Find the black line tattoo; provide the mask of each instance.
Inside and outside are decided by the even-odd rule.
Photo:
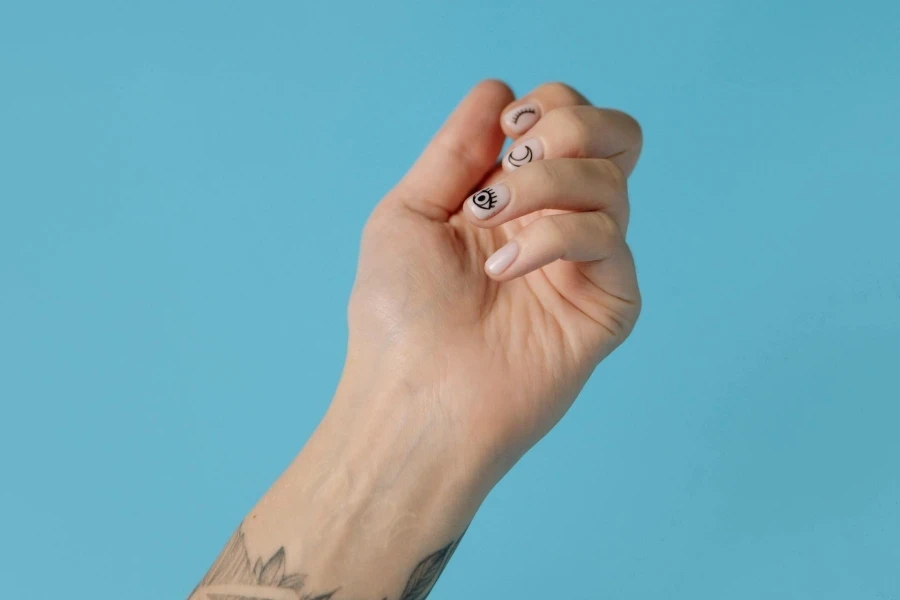
[[[239,527],[208,572],[190,595],[187,600],[340,600],[335,596],[340,588],[321,593],[309,593],[305,588],[306,574],[287,573],[285,569],[285,552],[283,546],[266,561],[258,558],[254,564],[248,554],[242,529]],[[459,544],[460,538],[426,557],[413,570],[398,600],[425,600]]]
[[[497,202],[497,196],[492,188],[488,187],[476,193],[472,196],[473,202],[479,208],[486,210],[493,208]]]
[[[522,116],[526,114],[536,114],[536,109],[529,107],[524,107],[516,111],[511,118],[512,124],[517,124],[518,120]]]
[[[427,597],[438,578],[444,569],[459,542],[452,542],[443,548],[433,553],[421,561],[413,571],[399,600],[422,600]]]

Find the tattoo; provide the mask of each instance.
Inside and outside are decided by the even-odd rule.
[[[459,540],[456,543],[452,542],[443,548],[433,553],[420,562],[413,571],[399,600],[420,600],[425,599],[449,560]]]
[[[340,600],[336,595],[339,589],[318,593],[311,593],[305,589],[306,574],[287,573],[285,567],[285,552],[283,546],[266,561],[259,559],[253,564],[248,554],[243,533],[239,527],[209,571],[187,600]],[[426,557],[416,566],[409,578],[399,600],[425,600],[459,543],[460,538]]]

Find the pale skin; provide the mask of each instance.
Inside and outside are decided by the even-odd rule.
[[[629,215],[626,182],[640,154],[642,135],[635,120],[621,112],[593,107],[573,88],[559,83],[544,84],[518,100],[504,83],[485,80],[469,92],[403,179],[374,209],[363,235],[356,283],[349,304],[349,342],[343,375],[327,414],[296,459],[245,519],[234,541],[190,597],[196,600],[341,598],[419,600],[426,596],[483,499],[516,460],[557,423],[572,403],[596,365],[628,337],[641,309],[633,258],[625,240]],[[507,189],[507,203],[487,217],[474,200],[479,189]],[[512,138],[513,157],[525,156],[524,143],[533,149],[533,160],[514,168],[499,154],[506,137]],[[254,573],[238,576],[230,561],[239,546],[247,551],[240,564],[260,562]]]

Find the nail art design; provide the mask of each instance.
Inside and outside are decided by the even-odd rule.
[[[504,115],[503,119],[508,129],[517,134],[523,133],[535,124],[538,120],[540,116],[539,108],[534,104],[524,104],[510,111]]]
[[[490,210],[497,204],[497,196],[492,188],[488,187],[473,195],[472,200],[476,206],[484,210]]]
[[[502,166],[505,171],[509,172],[524,166],[531,162],[540,160],[544,158],[543,146],[538,138],[530,138],[519,142],[510,149],[502,161]]]
[[[477,192],[470,197],[469,210],[474,217],[480,220],[486,219],[496,214],[504,208],[510,202],[510,192],[506,184],[498,183]]]
[[[510,120],[513,125],[517,125],[520,118],[524,115],[531,114],[536,115],[537,112],[535,108],[529,106],[525,106],[517,110],[510,118]]]
[[[522,145],[510,151],[507,156],[507,160],[513,167],[519,167],[532,161],[533,153],[531,147],[526,144],[522,144]],[[520,151],[524,149],[524,153]],[[516,154],[520,154],[517,157]]]

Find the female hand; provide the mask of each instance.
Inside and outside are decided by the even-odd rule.
[[[472,456],[480,465],[487,461],[501,473],[556,423],[573,401],[597,363],[629,336],[641,308],[632,255],[625,241],[629,212],[626,183],[641,150],[641,131],[635,120],[621,112],[593,107],[575,90],[558,82],[543,85],[514,103],[510,88],[497,81],[483,81],[467,95],[406,176],[376,207],[364,231],[358,273],[349,311],[350,341],[343,387],[374,389],[402,386],[415,399],[389,408],[355,393],[346,416],[398,411],[402,421]],[[514,139],[511,149],[496,163],[505,135]],[[342,412],[340,393],[330,412]]]
[[[244,521],[191,597],[198,600],[228,597],[279,599],[372,597],[423,600],[433,586],[482,500],[506,469],[562,416],[598,362],[629,334],[641,308],[633,262],[624,238],[628,216],[625,178],[635,165],[642,140],[639,126],[623,113],[594,108],[572,88],[548,83],[515,103],[507,86],[488,80],[471,91],[399,185],[376,207],[365,229],[356,285],[350,303],[348,356],[341,382],[327,414],[297,458]],[[498,167],[496,160],[506,134],[516,139]]]

